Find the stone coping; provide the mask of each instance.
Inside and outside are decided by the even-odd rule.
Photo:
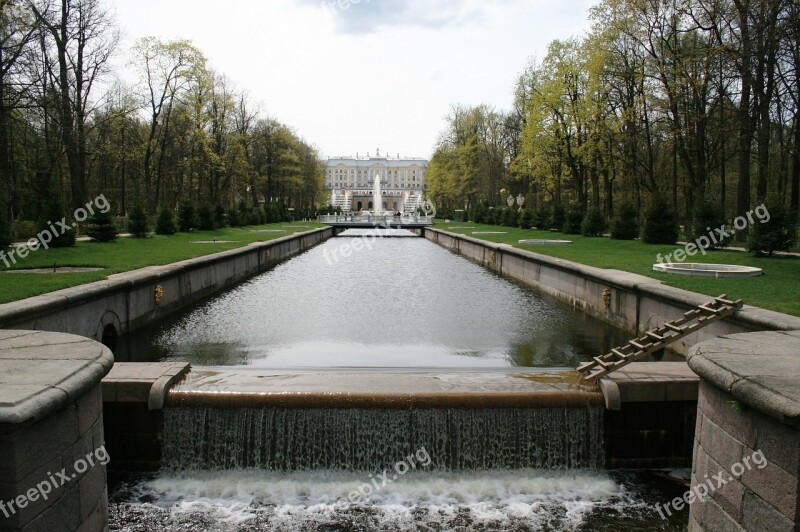
[[[489,408],[530,407],[582,407],[602,404],[602,396],[594,384],[582,384],[578,372],[567,370],[503,370],[487,371],[372,369],[327,371],[323,370],[305,371],[233,368],[193,368],[180,383],[173,386],[168,392],[167,406],[244,407],[327,408]]]
[[[606,408],[610,410],[622,410],[623,403],[648,402],[698,401],[699,377],[691,370],[686,362],[677,362],[634,362],[599,379],[598,385],[604,397]]]
[[[769,331],[763,332],[733,334],[702,342],[692,347],[687,356],[689,366],[702,378],[730,394],[743,405],[736,408],[753,408],[795,429],[800,429],[800,331]]]
[[[708,302],[711,296],[702,294],[666,285],[660,280],[621,270],[600,268],[533,252],[515,247],[509,244],[496,243],[461,234],[428,227],[425,232],[439,233],[489,248],[503,253],[520,257],[557,269],[644,295],[656,300],[692,308]],[[747,305],[735,313],[737,314],[725,319],[734,321],[754,330],[800,330],[800,317]]]
[[[15,322],[39,315],[50,313],[64,308],[68,308],[104,295],[113,293],[143,284],[156,281],[242,255],[252,253],[254,249],[265,249],[331,229],[325,227],[296,233],[264,242],[258,242],[230,250],[158,266],[151,266],[111,275],[105,280],[90,283],[67,288],[0,305],[0,327],[9,322]]]
[[[39,420],[75,401],[96,386],[112,367],[114,360],[110,349],[95,341],[84,337],[61,333],[30,331],[0,330],[0,423],[17,424]]]

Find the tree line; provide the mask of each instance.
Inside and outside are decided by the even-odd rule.
[[[152,216],[161,209],[175,210],[184,202],[217,210],[253,213],[264,222],[266,213],[292,208],[311,210],[318,201],[324,179],[318,151],[287,125],[269,117],[223,74],[213,69],[201,51],[187,40],[164,41],[154,37],[139,38],[129,52],[124,65],[135,81],[126,84],[113,70],[112,59],[119,51],[119,27],[99,0],[0,0],[0,236],[0,242],[14,236],[13,223],[34,227],[66,209],[77,209],[102,193],[111,203],[116,214],[124,216],[134,207],[140,207]]]
[[[570,213],[579,218],[598,210],[606,221],[615,218],[621,205],[630,202],[639,214],[655,203],[666,208],[686,227],[718,219],[724,221],[743,214],[757,204],[767,202],[771,210],[787,211],[786,219],[796,223],[800,199],[800,4],[793,0],[603,0],[590,10],[591,30],[584,36],[551,42],[543,59],[530,61],[517,80],[511,110],[499,111],[488,105],[452,107],[428,170],[429,191],[446,214],[456,209],[476,210],[505,205],[506,196],[524,194],[528,208]]]

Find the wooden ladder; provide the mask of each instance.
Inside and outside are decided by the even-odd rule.
[[[586,381],[593,381],[621,368],[634,361],[646,355],[662,348],[714,322],[733,314],[743,306],[742,300],[733,301],[728,299],[726,294],[715,298],[712,302],[701,305],[685,313],[682,318],[666,322],[661,326],[645,332],[643,336],[633,339],[623,346],[612,349],[609,353],[599,357],[595,357],[577,368]]]

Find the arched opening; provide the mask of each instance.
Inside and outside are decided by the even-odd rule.
[[[109,324],[104,327],[102,335],[101,342],[106,346],[113,351],[116,347],[118,336],[118,334],[116,329],[113,325]]]
[[[392,210],[396,211],[398,210],[398,206],[397,202],[393,202],[393,208]]]
[[[363,203],[362,201],[358,201],[357,204],[357,210],[359,211],[363,209]]]
[[[370,201],[368,204],[368,210],[372,210],[373,208],[373,202]]]

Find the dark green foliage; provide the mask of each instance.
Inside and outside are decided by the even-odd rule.
[[[592,237],[601,236],[603,233],[607,225],[606,220],[601,210],[597,207],[593,207],[588,210],[581,224],[581,234]]]
[[[221,205],[217,204],[215,208],[215,223],[217,228],[223,228],[227,227],[229,223],[228,219],[228,215],[225,208]]]
[[[178,211],[178,227],[181,232],[189,232],[198,225],[197,220],[196,209],[194,203],[189,201],[185,201],[180,204]]]
[[[526,229],[532,229],[534,222],[534,214],[529,210],[523,209],[519,215],[519,227]]]
[[[136,204],[129,213],[127,223],[127,230],[134,238],[144,238],[148,235],[150,228],[148,217],[144,207],[140,204]]]
[[[174,235],[177,231],[177,226],[173,210],[167,207],[162,207],[159,211],[156,224],[156,233],[160,235]]]
[[[518,215],[517,211],[513,208],[504,209],[503,216],[503,225],[509,227],[518,227]]]
[[[71,247],[75,245],[76,236],[76,232],[70,221],[66,219],[66,214],[60,199],[54,195],[49,201],[45,213],[46,217],[42,222],[40,226],[40,231],[47,231],[54,237],[48,244],[49,247],[59,248],[62,247]],[[62,229],[57,223],[63,220],[70,228],[62,233]]]
[[[679,227],[677,219],[668,201],[660,195],[656,195],[652,200],[646,215],[642,231],[642,241],[651,244],[673,244],[677,241],[679,233]]]
[[[228,222],[231,227],[241,227],[243,224],[241,214],[238,209],[234,208],[229,211],[228,216]]]
[[[707,199],[699,201],[694,214],[690,233],[688,236],[690,241],[693,241],[704,235],[707,238],[703,241],[709,241],[708,249],[713,249],[720,245],[724,246],[724,243],[714,244],[713,240],[708,238],[708,234],[725,224],[726,222],[723,211],[717,202],[713,202]]]
[[[790,250],[793,243],[796,227],[790,212],[781,201],[775,201],[767,205],[757,207],[748,240],[748,250],[755,255],[763,255],[772,256],[774,252]],[[770,220],[763,224],[760,219],[767,219],[767,211]]]
[[[536,211],[534,217],[533,223],[535,227],[539,229],[544,231],[549,230],[552,224],[552,210],[549,204],[542,204]]]
[[[96,242],[110,242],[116,240],[118,235],[118,231],[115,225],[109,210],[105,212],[97,211],[88,219],[86,230],[86,235]]]
[[[247,225],[260,225],[261,221],[259,214],[259,208],[254,207],[249,210],[247,221]]]
[[[583,217],[577,207],[573,207],[566,213],[564,223],[562,227],[562,232],[566,234],[580,234],[583,220]]]
[[[209,231],[217,228],[215,214],[215,209],[210,205],[205,203],[200,205],[197,211],[197,226],[200,230]]]
[[[634,240],[639,234],[638,213],[635,205],[631,200],[625,199],[619,205],[617,212],[611,223],[611,238],[619,240]]]
[[[8,248],[12,242],[11,233],[10,235],[9,226],[6,213],[4,209],[0,208],[0,250]]]
[[[566,217],[566,210],[563,204],[559,203],[554,203],[552,210],[552,219],[551,228],[560,231],[563,229],[565,223]]]

